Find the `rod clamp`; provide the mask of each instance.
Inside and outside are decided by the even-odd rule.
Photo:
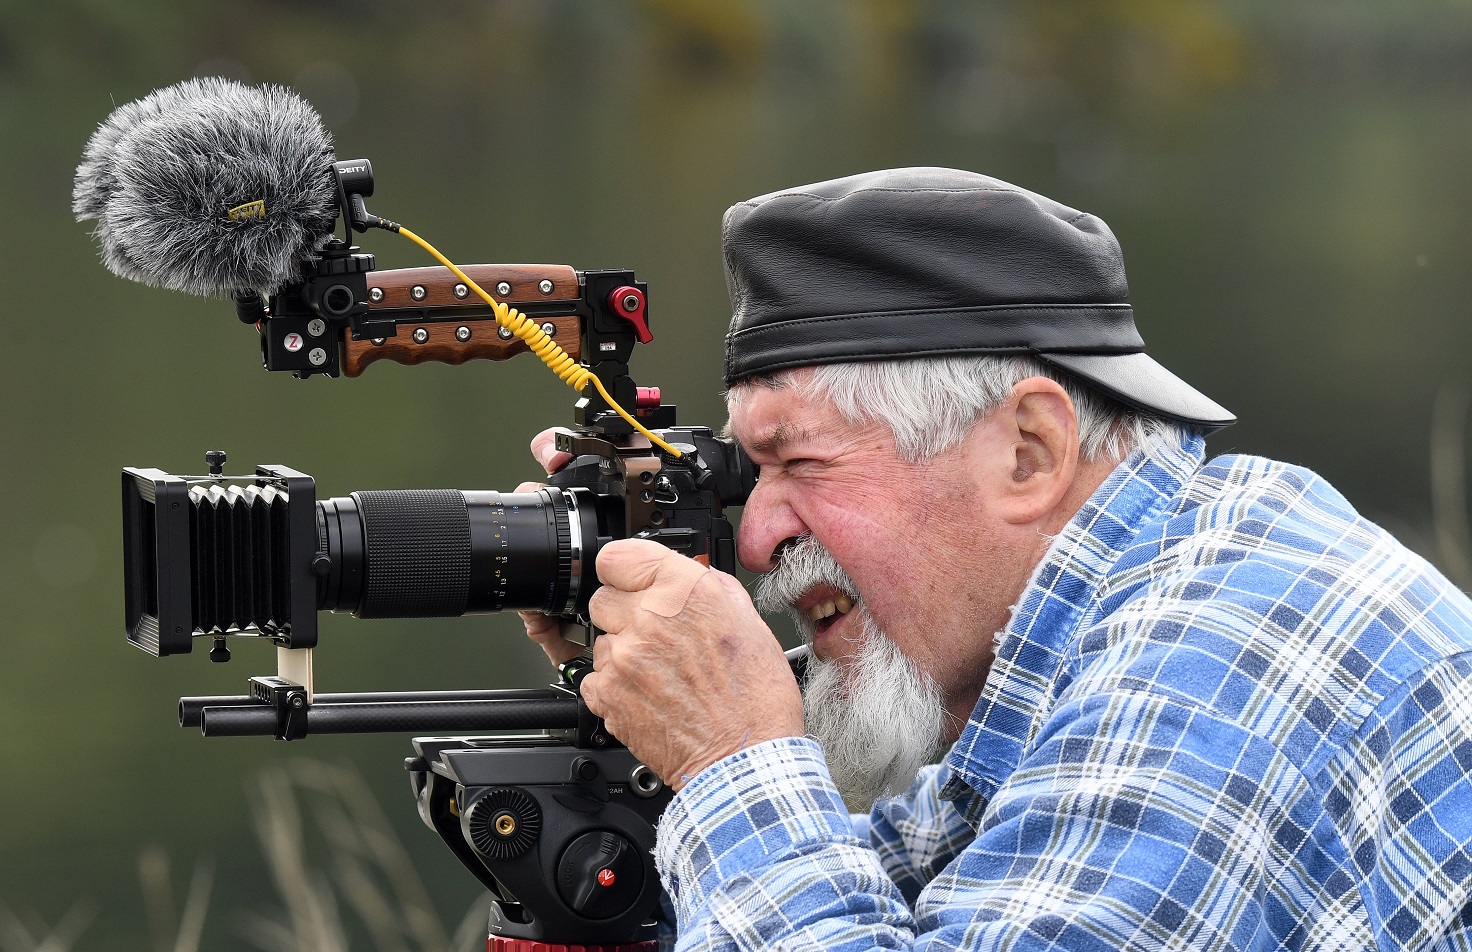
[[[252,698],[271,707],[275,711],[277,724],[276,737],[281,740],[293,740],[307,736],[307,714],[311,705],[306,688],[302,685],[276,676],[255,676],[250,678],[250,690]]]

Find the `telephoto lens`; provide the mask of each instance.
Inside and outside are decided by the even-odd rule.
[[[316,503],[318,608],[350,612],[362,618],[455,616],[467,613],[523,609],[570,615],[583,606],[596,583],[590,578],[600,536],[599,501],[590,490],[545,488],[530,492],[434,490],[362,491]]]

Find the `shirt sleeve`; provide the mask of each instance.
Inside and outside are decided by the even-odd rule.
[[[1335,842],[1332,830],[1297,828],[1282,804],[1292,802],[1304,781],[1273,747],[1189,702],[1145,692],[1121,692],[1071,701],[1057,709],[1017,769],[986,806],[977,835],[910,903],[891,879],[878,851],[857,840],[816,744],[793,738],[752,747],[705,770],[675,798],[661,823],[657,859],[678,916],[680,950],[924,948],[928,950],[1043,949],[1247,948],[1282,924],[1268,921],[1293,905],[1270,895],[1267,867],[1289,850],[1301,861],[1332,864],[1343,860],[1322,844]],[[1292,841],[1273,842],[1295,830]]]
[[[656,858],[663,883],[677,913],[678,949],[755,949],[906,948],[913,942],[914,926],[909,907],[885,874],[876,852],[854,834],[854,823],[837,792],[817,743],[805,738],[786,738],[749,747],[700,772],[671,802],[660,821]]]

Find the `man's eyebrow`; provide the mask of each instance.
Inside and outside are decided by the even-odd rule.
[[[773,453],[793,443],[809,439],[809,433],[805,427],[793,427],[784,421],[780,423],[766,436],[751,442],[748,448],[748,452],[763,454]]]

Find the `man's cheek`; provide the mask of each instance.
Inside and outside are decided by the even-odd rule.
[[[894,493],[888,493],[882,499],[861,493],[826,492],[810,496],[798,512],[821,541],[824,532],[863,537],[876,537],[886,531],[886,523],[881,520],[881,515],[894,510]],[[903,491],[903,487],[896,486],[894,492]]]

